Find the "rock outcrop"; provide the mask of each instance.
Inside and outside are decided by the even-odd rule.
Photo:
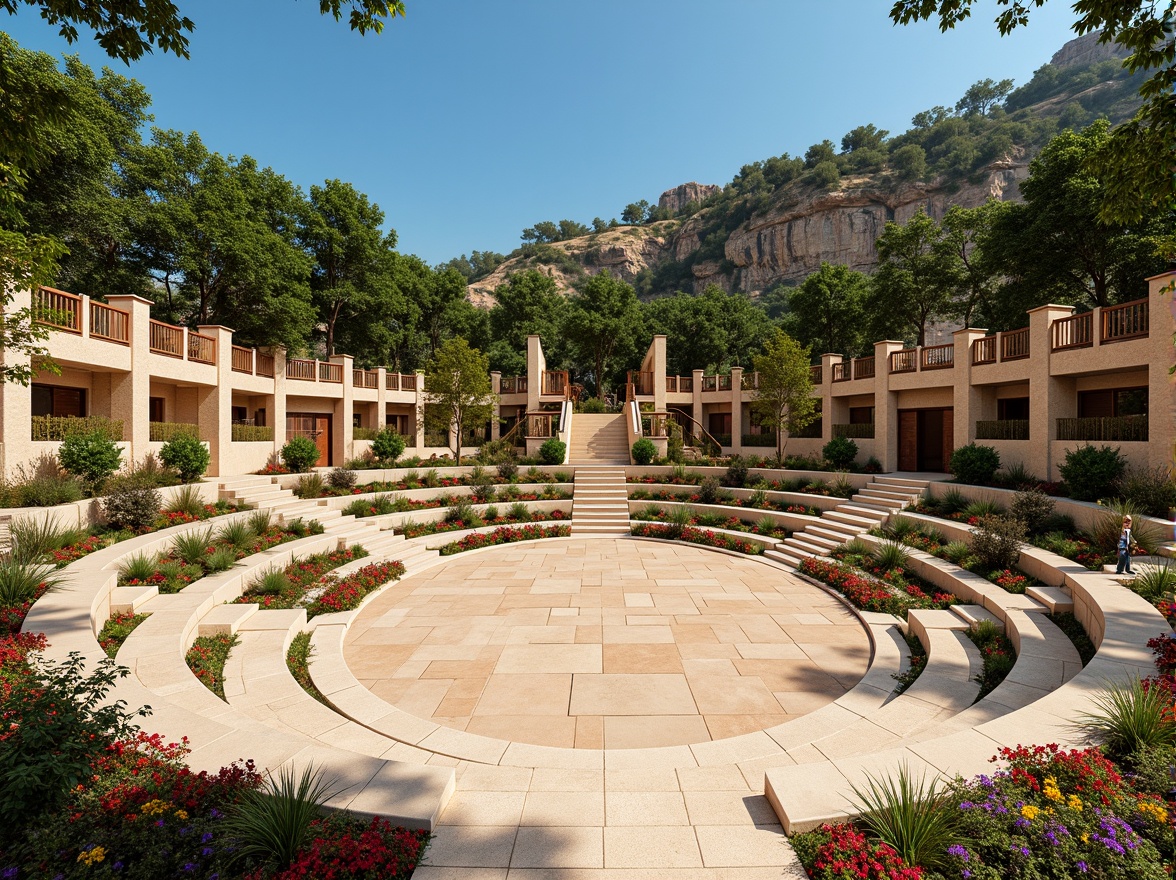
[[[1051,58],[1050,65],[1061,68],[1077,65],[1087,65],[1102,61],[1125,58],[1129,53],[1122,45],[1113,42],[1103,43],[1099,42],[1100,32],[1094,32],[1082,36],[1068,42]]]
[[[701,203],[708,197],[721,191],[721,186],[710,184],[700,184],[696,182],[688,182],[663,192],[659,198],[658,207],[667,209],[674,213],[679,212],[691,202]]]

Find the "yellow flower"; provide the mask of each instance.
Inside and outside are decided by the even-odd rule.
[[[188,813],[182,809],[175,812],[175,816],[183,820],[187,820],[189,817]]]
[[[101,846],[94,846],[94,847],[79,854],[77,861],[86,864],[88,867],[101,862],[105,859],[105,849]]]
[[[1063,796],[1059,789],[1055,778],[1051,777],[1046,777],[1043,782],[1043,795],[1047,798],[1054,801],[1059,802],[1063,801]]]
[[[1037,817],[1040,811],[1036,806],[1026,804],[1021,807],[1021,815],[1025,818],[1031,821]]]
[[[1166,823],[1168,818],[1168,813],[1165,808],[1154,802],[1145,800],[1138,803],[1138,808],[1141,814],[1154,820],[1159,823]]]
[[[1076,795],[1071,794],[1067,799],[1067,803],[1068,807],[1076,811],[1081,812],[1083,809],[1083,801]]]
[[[1084,832],[1081,836],[1081,840],[1084,844],[1089,842],[1089,834],[1085,833]]]
[[[170,804],[165,801],[159,799],[155,799],[144,804],[140,810],[140,814],[146,816],[152,816],[164,814],[170,810]]]

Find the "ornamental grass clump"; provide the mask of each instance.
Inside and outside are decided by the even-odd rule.
[[[16,608],[28,606],[43,595],[60,587],[64,579],[64,575],[58,572],[54,565],[42,563],[21,563],[9,555],[0,556],[0,608]]]
[[[22,563],[32,563],[46,561],[54,552],[82,541],[87,535],[80,529],[63,526],[55,516],[40,517],[28,516],[14,519],[9,523],[10,553],[14,559]]]
[[[870,553],[870,559],[877,568],[884,572],[888,572],[905,569],[909,561],[909,555],[902,544],[893,540],[884,540]]]
[[[1145,682],[1135,677],[1126,682],[1107,682],[1102,691],[1092,698],[1096,709],[1079,715],[1079,727],[1093,739],[1101,743],[1111,757],[1122,760],[1144,749],[1176,746],[1176,722],[1172,715],[1173,696],[1169,688],[1158,682]]]
[[[876,778],[867,774],[864,787],[853,786],[855,808],[861,811],[861,822],[868,834],[889,846],[908,864],[934,869],[945,867],[948,860],[948,850],[960,841],[958,813],[937,781],[915,776],[909,768],[904,765],[899,767],[897,777]]]

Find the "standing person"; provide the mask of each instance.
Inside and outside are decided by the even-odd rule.
[[[1122,527],[1117,546],[1118,557],[1116,574],[1132,574],[1131,561],[1131,551],[1134,540],[1132,534],[1132,520],[1131,516],[1125,516],[1122,521]]]

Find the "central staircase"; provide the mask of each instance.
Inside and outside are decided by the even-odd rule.
[[[573,416],[570,454],[568,464],[600,464],[629,465],[629,446],[624,414],[598,414],[578,413]]]
[[[575,472],[571,528],[573,537],[606,536],[612,537],[630,534],[630,523],[625,472],[623,468],[590,468],[578,467]]]
[[[811,525],[787,538],[774,549],[765,551],[764,556],[797,568],[804,558],[827,556],[830,550],[855,538],[884,522],[890,515],[903,509],[920,498],[929,485],[929,481],[888,476],[876,478],[850,499],[823,513],[819,524]]]

